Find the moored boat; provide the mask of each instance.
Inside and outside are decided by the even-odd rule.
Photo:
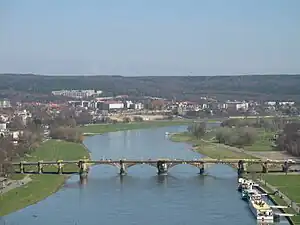
[[[250,188],[252,189],[246,189],[242,190],[242,198],[243,200],[248,202],[251,196],[258,193],[258,191],[254,189]]]
[[[252,189],[253,185],[254,187],[254,182],[252,180],[248,180],[246,179],[240,178],[238,184],[238,191],[242,192],[243,190],[248,189]]]
[[[258,221],[273,223],[273,211],[271,207],[262,199],[262,195],[258,193],[256,193],[251,195],[249,201],[249,205],[250,209]]]

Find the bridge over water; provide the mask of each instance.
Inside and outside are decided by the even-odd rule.
[[[230,165],[237,168],[238,177],[247,172],[247,166],[255,164],[261,165],[261,173],[268,173],[270,167],[275,165],[280,165],[282,169],[281,172],[285,173],[289,172],[291,166],[296,165],[300,165],[300,160],[297,161],[293,160],[271,160],[249,159],[208,159],[204,158],[192,160],[172,159],[155,159],[137,160],[131,159],[109,160],[91,160],[84,158],[84,159],[69,161],[67,160],[47,161],[25,162],[27,161],[16,162],[12,162],[13,166],[19,167],[19,170],[15,170],[16,173],[26,173],[26,167],[35,166],[37,167],[37,173],[41,174],[44,173],[44,166],[57,166],[57,174],[62,174],[64,166],[68,164],[76,164],[79,168],[79,174],[82,179],[87,176],[89,170],[89,166],[94,165],[108,165],[115,166],[119,171],[120,175],[125,175],[130,167],[137,165],[149,165],[157,168],[158,174],[167,174],[168,170],[173,167],[178,165],[187,164],[196,167],[200,170],[200,174],[203,174],[208,165],[217,164],[225,164]]]

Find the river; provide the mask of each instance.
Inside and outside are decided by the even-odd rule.
[[[201,224],[214,225],[228,224],[233,225],[252,225],[257,224],[246,203],[240,199],[240,195],[236,190],[236,172],[228,166],[218,165],[208,168],[208,176],[200,176],[197,168],[186,165],[180,165],[172,168],[167,176],[158,176],[154,167],[144,165],[134,166],[128,169],[129,174],[121,178],[116,167],[104,165],[93,167],[90,171],[88,181],[85,185],[80,185],[78,175],[72,176],[58,192],[38,203],[6,216],[2,218],[2,223],[8,225],[97,225],[101,224],[106,225],[151,225],[155,224],[168,225],[197,225]],[[192,151],[190,144],[170,142],[164,132],[180,132],[186,130],[184,126],[153,129],[137,130],[115,132],[86,138],[85,144],[91,152],[92,158],[97,159],[103,158],[112,159],[126,158],[131,159],[165,158],[192,159],[201,157],[200,155]],[[284,220],[281,224],[288,224]]]

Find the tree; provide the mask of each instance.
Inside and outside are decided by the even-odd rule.
[[[200,123],[195,123],[188,127],[188,132],[192,133],[192,135],[196,137],[198,139],[199,139],[205,135],[206,131],[206,123],[202,122]]]
[[[25,127],[25,125],[21,117],[19,116],[15,116],[8,125],[8,128],[14,130],[23,130]]]
[[[130,123],[131,121],[132,120],[128,117],[124,117],[123,120],[124,123]]]
[[[50,131],[50,137],[52,137],[54,139],[59,139],[68,141],[73,142],[82,142],[83,138],[82,132],[78,129],[69,127],[58,127],[56,128],[52,128]]]
[[[76,123],[79,125],[89,124],[92,123],[93,118],[91,114],[90,114],[86,111],[82,111],[76,118],[75,116]]]

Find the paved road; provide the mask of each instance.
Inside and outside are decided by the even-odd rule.
[[[0,184],[3,184],[4,184],[4,188],[2,185],[0,185],[0,194],[3,194],[11,190],[22,186],[25,185],[31,181],[30,175],[26,175],[23,179],[19,180],[12,180],[1,178],[0,179]]]

